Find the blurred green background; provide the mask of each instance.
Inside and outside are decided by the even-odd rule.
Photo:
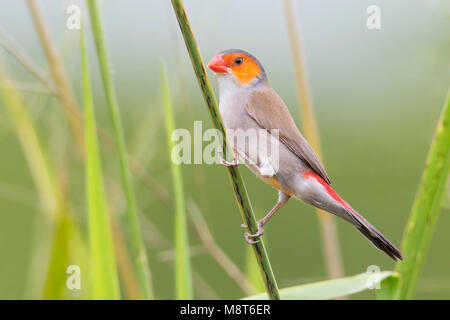
[[[398,246],[417,188],[429,146],[450,81],[450,3],[446,1],[366,1],[295,1],[296,14],[321,136],[324,160],[328,173],[340,195]],[[177,126],[192,130],[194,120],[203,120],[203,130],[212,127],[169,1],[108,0],[100,3],[106,39],[129,150],[139,164],[169,193],[172,189],[170,168],[165,137],[159,71],[160,61],[166,62]],[[40,253],[40,241],[49,241],[51,234],[41,234],[39,224],[43,215],[29,170],[11,123],[0,100],[0,299],[39,298],[33,285],[47,276],[45,256]],[[272,85],[285,101],[298,125],[299,119],[294,76],[282,1],[208,1],[186,0],[185,4],[205,62],[218,51],[230,48],[241,48],[253,53],[264,65]],[[295,200],[289,202],[266,227],[265,239],[275,275],[281,287],[326,279],[317,218],[314,209]],[[23,98],[37,125],[51,159],[58,171],[58,178],[65,182],[76,219],[86,233],[86,211],[83,167],[78,158],[59,100],[45,93],[30,92],[30,86],[43,89],[31,74],[1,48],[0,55],[8,67],[11,78],[24,89]],[[246,251],[240,217],[225,170],[217,165],[183,165],[186,195],[197,203],[205,217],[217,242],[241,269],[245,269]],[[173,215],[144,184],[135,178],[138,205],[157,298],[174,298],[173,272],[166,261],[172,257]],[[450,298],[450,256],[448,252],[450,216],[450,196],[445,196],[443,209],[417,290],[416,298]],[[84,3],[80,1],[46,0],[40,2],[80,103],[80,78],[78,32],[66,28],[66,9],[69,4],[80,4],[85,19]],[[0,23],[41,69],[49,70],[25,1],[0,0]],[[394,264],[344,221],[337,221],[346,276],[365,272],[368,266],[376,265],[385,270],[392,270]],[[204,250],[192,227],[190,234],[193,267],[214,292],[210,292],[194,279],[194,285],[205,293],[196,298],[239,298],[244,294]],[[125,209],[115,149],[103,145],[102,152],[106,190],[114,212],[123,223]],[[244,177],[257,217],[262,217],[275,203],[278,194],[243,168]],[[111,131],[90,29],[86,27],[97,119],[100,126]],[[381,30],[371,31],[366,28],[366,9],[371,3],[381,7]],[[372,290],[352,297],[369,299],[375,295]]]

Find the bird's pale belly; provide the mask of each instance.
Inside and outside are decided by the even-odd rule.
[[[269,177],[260,175],[255,169],[250,166],[248,166],[250,170],[258,176],[261,180],[275,188],[275,189],[283,191],[285,193],[290,196],[294,196],[292,192],[287,190],[281,186],[276,175]]]

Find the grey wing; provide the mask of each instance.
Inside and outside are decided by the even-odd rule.
[[[298,157],[304,161],[323,179],[329,184],[331,183],[329,178],[324,168],[319,159],[309,144],[297,128],[288,109],[282,100],[272,88],[268,87],[252,93],[246,106],[247,113],[263,128],[267,130],[278,129],[280,141]]]

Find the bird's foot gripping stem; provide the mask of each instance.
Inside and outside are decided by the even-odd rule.
[[[264,231],[263,227],[275,213],[276,212],[289,200],[290,196],[282,191],[279,191],[279,198],[277,203],[266,216],[257,222],[257,224],[258,228],[256,233],[252,234],[248,232],[244,233],[244,237],[247,243],[252,244],[258,243],[260,241],[259,239],[255,240],[251,239],[252,238],[259,237],[263,235]],[[242,224],[241,227],[247,228],[246,224]]]
[[[237,151],[234,147],[233,149],[233,153],[234,157],[233,161],[229,161],[224,158],[223,155],[223,149],[219,148],[218,147],[217,152],[219,163],[225,166],[238,166],[240,163],[238,157]]]
[[[263,225],[263,221],[261,220],[257,222],[258,229],[256,233],[252,234],[248,233],[250,232],[245,232],[244,237],[247,243],[252,244],[258,243],[261,240],[254,240],[250,238],[261,237],[264,233]],[[241,224],[241,227],[246,228],[248,227],[244,224]]]

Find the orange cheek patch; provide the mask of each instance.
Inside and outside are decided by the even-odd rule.
[[[231,54],[223,57],[227,63],[231,70],[233,74],[239,81],[241,83],[245,85],[250,83],[254,78],[261,75],[261,71],[258,65],[254,60],[247,56],[243,56],[243,55],[239,53]],[[234,61],[237,57],[241,57],[244,59],[242,65],[234,65]]]
[[[257,64],[252,61],[249,61],[249,59],[246,59],[242,64],[238,66],[234,66],[231,68],[232,72],[239,81],[243,84],[249,84],[254,78],[259,76],[261,73],[260,69]]]

